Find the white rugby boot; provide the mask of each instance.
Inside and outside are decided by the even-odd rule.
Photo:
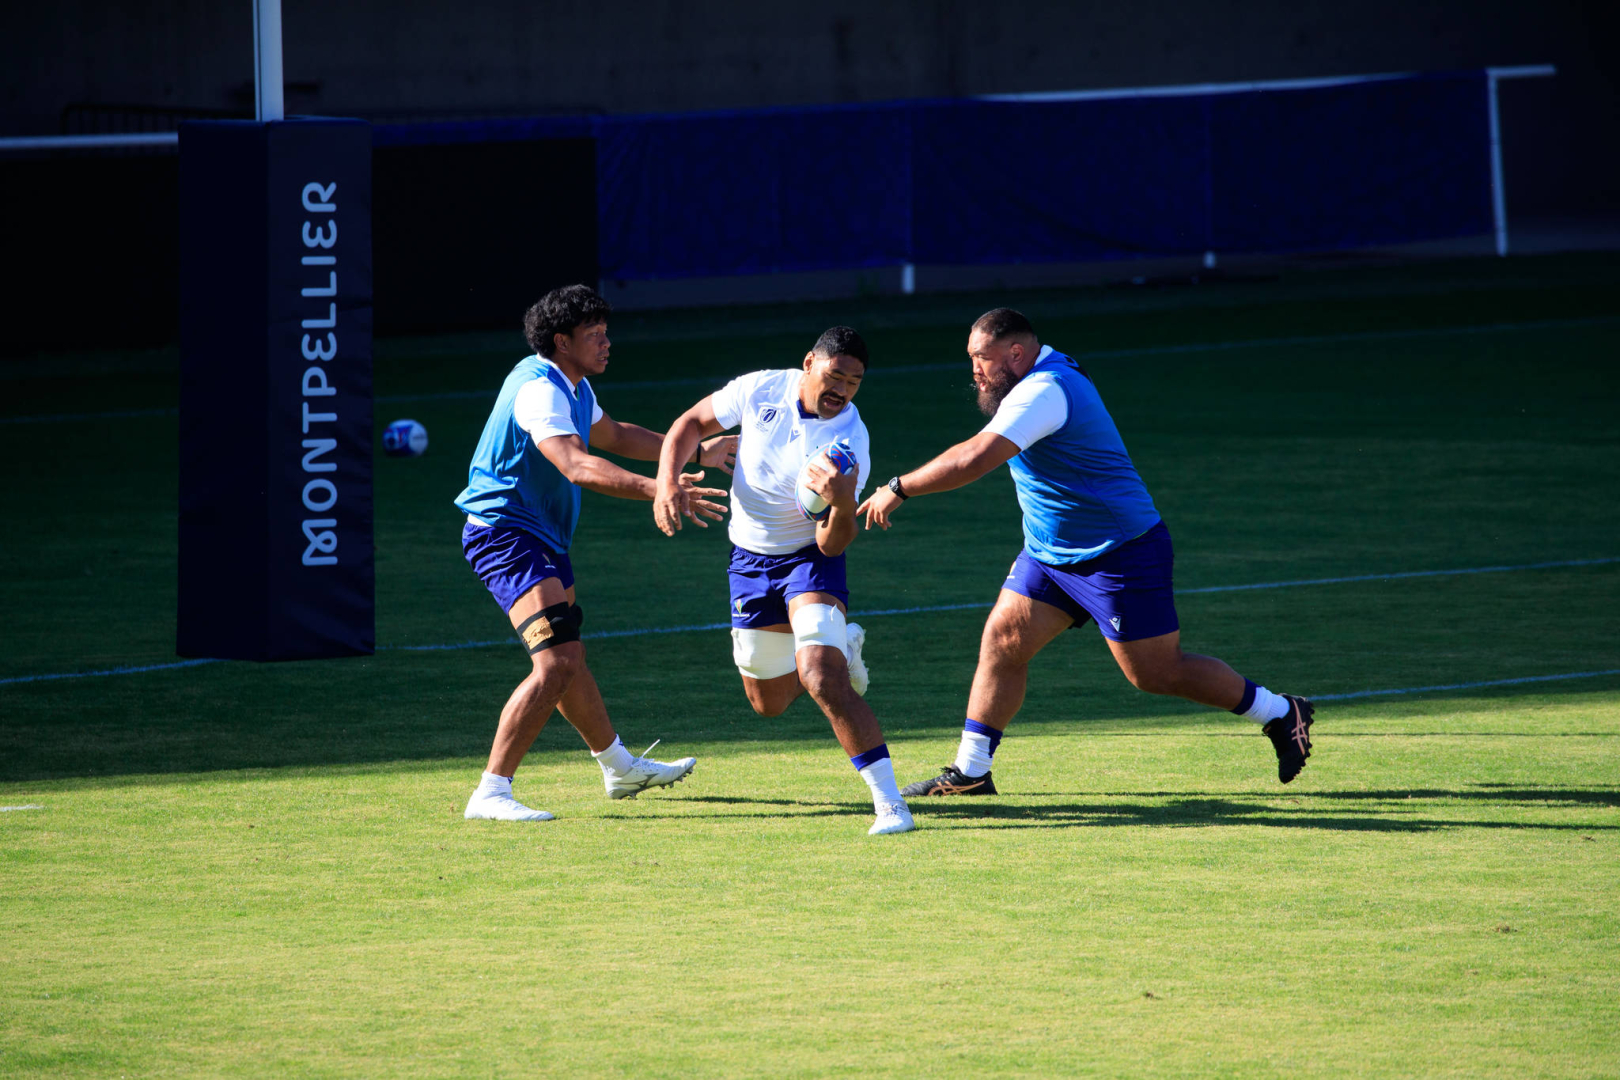
[[[509,794],[490,792],[480,788],[474,792],[467,805],[464,815],[466,819],[481,819],[511,821],[546,821],[555,819],[550,812],[532,809],[518,802]]]
[[[666,786],[679,782],[692,772],[696,762],[695,757],[686,757],[672,763],[665,763],[645,757],[634,757],[629,768],[621,772],[604,768],[603,772],[606,791],[610,799],[633,798],[648,788]]]
[[[865,628],[859,624],[849,622],[846,627],[846,639],[848,647],[848,668],[851,684],[857,694],[864,696],[869,684],[869,672],[862,655],[866,634]]]
[[[885,835],[912,831],[915,827],[915,822],[907,804],[902,801],[885,801],[875,803],[876,819],[868,831],[868,835]]]

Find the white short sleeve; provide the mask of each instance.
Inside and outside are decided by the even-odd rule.
[[[763,377],[769,376],[772,372],[762,371],[747,374],[734,379],[710,396],[716,419],[723,431],[739,425],[744,417],[748,397],[757,389]]]
[[[1016,385],[1003,401],[992,420],[981,430],[1003,436],[1023,450],[1062,427],[1068,421],[1068,399],[1055,377],[1045,372],[1029,374]]]
[[[574,402],[569,395],[547,378],[541,377],[529,381],[520,387],[514,401],[514,417],[521,428],[528,433],[536,444],[548,438],[559,436],[582,435],[575,426],[572,414]],[[600,418],[602,412],[597,408],[593,421]]]
[[[605,414],[599,403],[599,399],[595,396],[593,387],[592,412],[591,426],[593,426],[601,420]],[[588,386],[588,380],[582,380],[580,386]]]
[[[870,481],[871,464],[871,453],[868,433],[863,423],[859,423],[848,436],[857,460],[857,480],[855,497],[859,502],[866,485]]]

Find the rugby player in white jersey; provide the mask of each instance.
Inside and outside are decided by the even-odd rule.
[[[764,370],[741,376],[689,408],[670,428],[662,448],[654,507],[655,523],[671,537],[691,513],[693,495],[679,485],[681,463],[691,457],[702,439],[741,425],[731,496],[730,538],[733,544],[729,567],[733,653],[749,702],[759,715],[777,717],[802,693],[808,692],[826,715],[839,742],[872,792],[876,816],[871,835],[908,832],[914,820],[900,792],[877,719],[863,698],[868,676],[861,655],[865,634],[860,625],[845,623],[848,599],[844,552],[857,533],[856,504],[871,467],[868,434],[852,401],[864,378],[868,359],[867,345],[853,329],[839,326],[823,332],[798,369]],[[797,489],[802,472],[809,487],[829,503],[830,513],[818,523],[800,509]],[[858,465],[855,471],[841,474],[822,453],[834,440],[847,440]]]

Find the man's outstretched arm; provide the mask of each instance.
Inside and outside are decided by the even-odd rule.
[[[637,425],[618,421],[604,413],[601,419],[595,422],[590,429],[591,447],[634,460],[653,461],[658,459],[664,439],[659,433]]]
[[[660,461],[666,436],[641,426],[615,420],[605,413],[591,428],[591,447],[634,460]],[[717,467],[730,474],[735,451],[736,437],[708,440],[695,449],[690,449],[682,460],[689,464],[700,464],[706,467]]]
[[[630,472],[601,457],[590,454],[577,435],[559,435],[544,439],[538,443],[541,453],[571,482],[581,487],[606,495],[633,500],[651,501],[656,493],[656,482],[651,478]],[[689,496],[691,511],[714,520],[721,520],[725,510],[721,505],[708,501],[708,497],[725,497],[725,490],[694,486],[705,474],[701,472],[680,475],[679,484],[683,492]]]
[[[953,446],[918,468],[900,476],[900,486],[905,498],[951,490],[975,481],[1018,454],[1021,448],[1004,436],[990,432],[982,432],[972,438]],[[866,516],[866,529],[875,524],[886,530],[890,524],[889,517],[904,499],[885,486],[879,488],[856,511]]]
[[[711,397],[705,397],[678,418],[664,437],[653,498],[655,524],[667,535],[672,536],[680,529],[682,516],[690,518],[698,525],[706,527],[703,522],[691,513],[690,495],[680,484],[682,464],[690,459],[704,437],[713,435],[724,429],[715,416]],[[731,455],[736,451],[736,439],[727,439]]]

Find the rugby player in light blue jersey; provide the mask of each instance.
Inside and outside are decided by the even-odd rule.
[[[569,550],[579,513],[581,487],[620,498],[652,500],[655,481],[623,469],[589,452],[593,447],[635,460],[658,461],[664,438],[659,433],[610,418],[597,403],[588,377],[603,374],[609,361],[608,303],[585,285],[554,289],[527,311],[524,332],[535,354],[519,362],[506,378],[473,457],[467,486],[455,503],[467,515],[462,541],[466,558],[506,614],[530,654],[533,668],[505,704],[485,771],[465,810],[466,818],[537,821],[554,816],[515,801],[510,787],[517,767],[555,708],[575,727],[601,766],[608,797],[618,799],[682,780],[695,766],[694,757],[666,763],[632,755],[618,738],[597,685],[586,664]],[[708,500],[724,490],[694,486],[705,474],[701,471],[679,476],[690,519],[721,519],[725,508]],[[736,438],[705,441],[693,456],[703,464],[730,472]]]
[[[1025,542],[986,621],[957,758],[939,776],[906,786],[904,795],[996,795],[991,769],[994,752],[1025,695],[1028,666],[1035,654],[1064,631],[1094,619],[1125,676],[1139,689],[1229,710],[1260,724],[1276,750],[1280,782],[1292,781],[1310,755],[1311,701],[1258,686],[1216,658],[1182,652],[1172,589],[1173,554],[1170,537],[1093,382],[1073,359],[1041,344],[1026,317],[1002,307],[980,316],[971,329],[968,348],[981,411],[993,419],[979,434],[891,481],[861,505],[867,526],[889,527],[892,516],[906,498],[959,488],[1008,462],[1022,512]]]

